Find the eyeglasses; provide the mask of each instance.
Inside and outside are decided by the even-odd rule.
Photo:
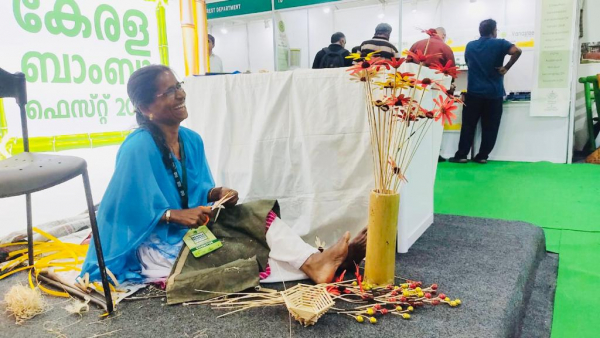
[[[175,94],[175,92],[181,90],[181,91],[185,91],[182,87],[182,85],[185,83],[182,81],[180,82],[179,82],[174,86],[171,87],[164,92],[160,94],[157,94],[156,97],[163,97],[161,96],[169,97]]]

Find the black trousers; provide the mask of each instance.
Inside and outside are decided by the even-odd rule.
[[[479,121],[481,118],[482,132],[481,146],[477,158],[483,159],[487,159],[493,149],[496,142],[503,109],[503,98],[492,99],[470,96],[465,97],[465,105],[462,114],[462,124],[459,144],[459,148],[455,155],[456,158],[466,158],[470,150],[473,145],[476,128]]]

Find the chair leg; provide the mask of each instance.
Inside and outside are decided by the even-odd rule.
[[[33,266],[34,264],[33,238],[32,221],[31,193],[26,194],[26,204],[27,222],[28,254],[28,260],[29,266]]]
[[[92,231],[92,237],[95,246],[102,283],[105,295],[108,313],[113,313],[113,305],[112,298],[103,255],[101,245],[96,219],[91,191],[87,169],[85,169],[82,175],[85,191],[89,215]]]

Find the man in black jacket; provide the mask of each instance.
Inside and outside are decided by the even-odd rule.
[[[328,47],[324,48],[317,53],[314,60],[312,68],[315,69],[332,68],[347,67],[352,65],[352,60],[345,58],[351,53],[345,49],[346,39],[344,33],[338,32],[331,36],[331,43]]]

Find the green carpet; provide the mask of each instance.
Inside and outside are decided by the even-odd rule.
[[[435,213],[524,221],[544,228],[548,251],[559,253],[559,267],[552,333],[552,338],[573,337],[600,337],[600,294],[595,290],[600,284],[600,166],[584,164],[567,165],[563,164],[506,162],[491,162],[486,165],[473,163],[463,164],[441,163],[438,168],[435,196]]]

